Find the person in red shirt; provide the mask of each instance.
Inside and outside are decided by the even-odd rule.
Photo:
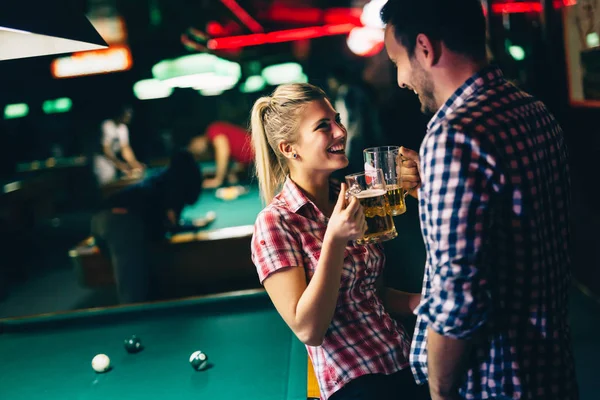
[[[253,161],[253,155],[250,140],[250,136],[246,129],[233,124],[221,121],[217,121],[210,124],[203,135],[193,138],[189,147],[190,151],[199,157],[208,153],[214,154],[216,165],[216,170],[215,177],[211,179],[206,179],[203,184],[204,188],[215,188],[223,185],[227,179],[231,183],[237,183],[237,179],[236,174],[241,172],[248,171]]]
[[[373,400],[402,399],[419,400],[428,398],[427,389],[416,385],[409,367],[410,338],[403,326],[391,316],[411,315],[420,300],[420,295],[386,288],[382,283],[385,256],[381,244],[356,245],[354,241],[363,235],[367,227],[363,209],[355,197],[346,200],[346,184],[336,185],[330,180],[332,172],[345,168],[348,164],[345,148],[348,133],[322,90],[310,84],[280,85],[272,95],[257,99],[251,114],[252,138],[258,182],[262,198],[268,205],[258,214],[251,243],[252,257],[260,280],[279,313],[298,338],[305,344],[313,366],[323,400]]]

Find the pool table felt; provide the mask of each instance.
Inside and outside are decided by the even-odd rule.
[[[282,320],[263,291],[255,290],[232,295],[93,310],[30,318],[0,321],[0,355],[0,398],[13,400],[39,398],[82,399],[196,399],[231,399],[292,400],[307,399],[307,357],[305,349]],[[111,357],[112,371],[98,375],[91,367],[91,359],[101,352]],[[199,372],[192,370],[188,356],[200,349],[208,355],[210,363],[207,370]],[[125,352],[123,341],[135,333],[141,340],[145,349],[136,355]]]

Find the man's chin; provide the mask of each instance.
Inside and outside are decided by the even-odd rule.
[[[434,110],[432,110],[432,108],[426,105],[422,104],[421,107],[421,113],[426,117],[433,117],[436,111]]]

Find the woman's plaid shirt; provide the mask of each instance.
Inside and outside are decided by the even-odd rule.
[[[570,183],[566,149],[561,129],[543,104],[506,81],[498,68],[488,67],[472,77],[452,96],[430,121],[427,134],[420,148],[422,186],[419,191],[421,224],[427,252],[427,260],[421,304],[415,312],[418,317],[410,358],[411,366],[418,383],[427,381],[427,328],[447,337],[472,340],[473,348],[468,357],[466,373],[459,392],[465,399],[487,399],[502,395],[516,399],[542,399],[565,400],[577,398],[567,308],[567,298],[570,282],[569,229]]]
[[[359,246],[349,243],[346,249],[337,305],[334,315],[322,345],[317,347],[306,346],[319,384],[322,399],[326,399],[350,381],[366,374],[390,374],[408,367],[409,339],[403,327],[395,322],[384,309],[375,291],[375,282],[383,272],[385,258],[381,246],[375,245]],[[320,256],[323,238],[329,221],[314,204],[303,193],[292,180],[287,179],[282,190],[275,198],[258,216],[252,240],[252,258],[257,270],[261,283],[273,273],[291,267],[303,267],[308,281],[313,276]]]

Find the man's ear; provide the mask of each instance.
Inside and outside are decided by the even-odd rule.
[[[431,40],[427,35],[423,34],[419,34],[416,39],[415,56],[420,62],[422,66],[427,67],[433,67],[438,63],[441,56],[442,50],[441,42]]]

